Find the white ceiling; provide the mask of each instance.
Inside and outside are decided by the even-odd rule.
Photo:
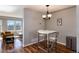
[[[3,6],[3,7],[0,5],[0,8],[1,10],[0,10],[0,14],[1,12],[4,12],[4,13],[15,14],[15,15],[20,15],[20,16],[23,16],[23,10],[24,8],[30,9],[38,12],[46,12],[47,11],[47,9],[45,5],[8,5],[8,6]],[[68,8],[74,6],[74,5],[50,5],[48,8],[48,9],[50,12],[57,11],[57,10],[64,9],[64,8]],[[11,7],[13,7],[12,9]],[[14,8],[14,10],[12,10]],[[2,8],[4,8],[2,9]],[[11,8],[11,10],[10,9]],[[5,7],[6,7],[6,8]],[[4,10],[5,9],[5,10]],[[12,11],[11,10],[12,10]],[[8,11],[8,12],[7,12]],[[10,12],[9,11],[10,11]]]
[[[19,17],[23,18],[23,5],[22,7],[17,5],[18,6],[14,5],[0,5],[0,15],[3,16],[8,16],[15,17]]]
[[[23,7],[34,10],[40,12],[46,12],[47,10],[46,6],[44,5],[27,5]],[[67,8],[74,6],[75,5],[50,5],[48,8],[49,11],[52,12],[62,9]]]
[[[12,10],[12,12],[20,12],[20,11],[23,11],[23,8],[33,9],[32,10],[38,11],[38,12],[46,12],[47,11],[47,9],[45,5],[8,5],[8,6],[0,6],[0,9],[2,9],[2,10],[0,10],[1,11],[3,10],[4,12],[7,12],[7,9],[8,9],[8,13],[9,11],[11,12],[11,10]],[[53,11],[56,11],[61,9],[68,8],[74,6],[74,5],[51,5],[48,8],[49,11],[53,12]],[[3,7],[5,10],[2,9],[2,7]],[[13,11],[12,9],[14,9]],[[11,10],[10,9],[11,8]],[[5,8],[6,7],[6,8]],[[12,7],[12,8],[11,7]]]

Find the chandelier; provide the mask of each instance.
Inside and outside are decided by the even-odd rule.
[[[52,14],[50,13],[49,13],[48,9],[49,5],[46,5],[47,10],[46,14],[42,15],[42,18],[46,20],[49,20],[51,18]]]

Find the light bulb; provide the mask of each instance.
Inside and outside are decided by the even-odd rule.
[[[49,17],[50,17],[53,15],[51,14],[46,15]]]
[[[42,15],[42,18],[46,18],[46,15]]]

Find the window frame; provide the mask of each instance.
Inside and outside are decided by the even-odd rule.
[[[16,31],[22,31],[22,21],[20,20],[7,20],[7,31],[11,31],[15,32]],[[8,27],[8,21],[14,21],[14,29],[13,30],[9,30]],[[21,26],[19,30],[16,30],[16,22],[19,21],[21,22]]]

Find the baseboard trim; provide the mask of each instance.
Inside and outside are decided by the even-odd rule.
[[[25,47],[31,45],[38,43],[39,42],[32,42],[34,43],[30,43],[26,45],[23,46]],[[45,40],[40,40],[40,42],[44,41]]]
[[[23,47],[25,47],[31,45],[38,43],[39,42],[34,42],[29,44],[28,44]],[[66,46],[66,44],[61,42],[56,42],[59,44]],[[41,42],[45,40],[40,40],[40,42]]]
[[[32,42],[34,43],[30,43],[26,45],[24,45],[24,47],[35,44],[38,42]]]
[[[61,42],[56,42],[59,44],[66,46],[66,44]]]

